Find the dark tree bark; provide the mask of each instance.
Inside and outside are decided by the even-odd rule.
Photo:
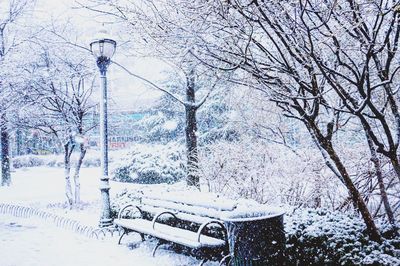
[[[389,201],[386,190],[380,161],[373,142],[368,134],[367,130],[366,132],[366,137],[371,155],[371,161],[373,162],[380,192],[381,197],[388,220],[390,223],[394,228],[396,231],[396,223],[394,215],[391,207]]]
[[[195,104],[195,83],[194,72],[192,69],[187,76],[186,97],[187,102],[185,105],[186,122],[185,133],[186,138],[187,158],[187,185],[196,187],[200,189],[200,183],[198,169],[198,160],[197,133],[197,121],[196,116],[197,108]]]
[[[400,180],[400,164],[399,160],[397,156],[397,152],[393,151],[390,159],[391,163],[396,174],[399,180]]]
[[[381,236],[379,232],[364,200],[362,196],[357,188],[354,184],[344,165],[335,150],[332,144],[331,139],[331,135],[324,136],[314,121],[306,120],[305,123],[307,127],[311,134],[315,136],[315,140],[319,143],[316,143],[325,150],[334,164],[341,178],[340,179],[347,189],[351,198],[353,203],[360,213],[366,225],[368,234],[371,239],[378,242],[382,242]]]
[[[0,118],[0,127],[1,149],[1,169],[2,173],[1,182],[1,186],[9,186],[11,183],[10,165],[9,154],[9,135],[7,125],[7,121],[4,112]],[[0,25],[0,63],[5,55],[4,34],[5,24]]]
[[[3,186],[7,186],[11,185],[10,163],[9,152],[9,134],[7,126],[7,122],[4,114],[3,116],[2,114],[0,122],[1,123],[0,127],[1,143],[1,175],[2,173],[1,184]]]
[[[196,134],[197,130],[196,114],[196,110],[194,108],[190,108],[186,107],[186,126],[185,130],[186,136],[187,160],[187,184],[190,186],[200,187],[199,181],[198,168],[198,157],[197,138]]]
[[[16,146],[16,155],[18,156],[22,155],[22,147],[21,149],[22,143],[21,144],[22,140],[22,134],[20,129],[17,129],[16,132],[16,140],[15,138]]]

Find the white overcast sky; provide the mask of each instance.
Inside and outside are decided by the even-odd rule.
[[[111,65],[108,72],[109,84],[109,94],[112,101],[116,105],[111,105],[112,109],[116,108],[124,110],[134,110],[138,107],[147,106],[159,96],[160,92],[150,88],[141,82],[131,76],[116,66]],[[89,46],[90,41],[95,38],[98,31],[102,26],[102,21],[94,16],[86,10],[72,9],[76,5],[74,0],[37,0],[37,4],[35,10],[35,15],[44,22],[53,20],[62,21],[70,20],[74,24],[79,26],[79,32],[82,32],[81,41]],[[154,59],[141,59],[132,57],[128,58],[126,56],[119,54],[117,49],[114,60],[122,64],[134,73],[142,76],[156,83],[163,78],[162,72],[165,68],[162,63]],[[117,42],[121,40],[116,37]],[[112,31],[109,30],[111,35]]]

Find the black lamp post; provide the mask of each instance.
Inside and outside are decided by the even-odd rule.
[[[112,225],[111,211],[109,189],[110,191],[108,172],[108,139],[107,116],[107,82],[106,73],[112,57],[114,55],[116,48],[116,41],[109,39],[103,38],[93,41],[90,45],[90,49],[93,55],[95,56],[97,65],[100,71],[100,78],[101,80],[100,85],[101,89],[100,102],[100,126],[101,166],[102,174],[100,178],[101,204],[101,215],[99,225],[100,227],[104,227]]]

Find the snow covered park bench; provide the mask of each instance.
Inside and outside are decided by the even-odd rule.
[[[154,248],[152,254],[154,256],[157,249],[160,245],[168,243],[174,243],[189,248],[192,254],[202,257],[203,259],[200,265],[218,255],[222,257],[228,253],[226,230],[221,219],[225,214],[233,211],[236,207],[236,202],[230,200],[213,197],[209,197],[202,195],[198,197],[192,193],[186,194],[168,192],[161,195],[148,195],[141,198],[140,202],[128,204],[120,209],[118,217],[114,222],[117,226],[121,227],[124,231],[119,240],[119,245],[124,235],[133,232],[139,233],[143,242],[146,234],[157,239],[158,243]],[[136,218],[125,218],[128,213],[136,213]],[[215,233],[210,235],[210,228]]]

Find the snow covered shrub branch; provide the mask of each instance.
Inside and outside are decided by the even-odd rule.
[[[337,212],[333,212],[322,209],[313,210],[311,209],[299,209],[292,213],[288,213],[285,217],[285,226],[287,241],[287,248],[286,253],[289,264],[308,265],[394,265],[400,264],[400,239],[393,236],[393,228],[387,224],[379,224],[380,231],[384,237],[384,241],[380,244],[371,240],[366,233],[366,227],[362,220],[357,217]]]
[[[346,195],[345,190],[337,191],[332,195],[334,188],[341,185],[326,181],[332,179],[332,174],[321,164],[322,160],[319,155],[311,156],[304,150],[297,151],[305,156],[299,157],[288,149],[278,144],[270,144],[252,139],[246,139],[241,141],[231,142],[222,141],[201,150],[200,157],[201,161],[200,168],[201,174],[204,178],[204,185],[211,191],[225,194],[237,198],[252,198],[261,203],[278,204],[287,204],[298,207],[302,206],[317,207],[324,206],[334,208],[338,206]]]
[[[183,179],[185,176],[184,149],[183,145],[176,143],[170,143],[166,145],[154,144],[136,144],[132,146],[120,162],[116,162],[113,164],[112,177],[113,180],[124,182],[131,182],[148,184],[161,183],[171,183]]]

